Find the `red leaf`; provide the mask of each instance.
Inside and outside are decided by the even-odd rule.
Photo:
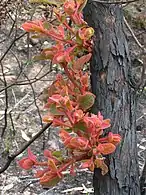
[[[25,22],[22,26],[23,29],[28,32],[35,32],[44,33],[45,31],[44,27],[43,26],[43,22],[41,20],[37,20],[35,21]]]
[[[35,173],[35,177],[39,178],[43,176],[44,174],[44,170],[37,170],[36,175]]]
[[[47,115],[43,116],[43,122],[47,123],[51,123],[52,122],[54,117],[50,114],[48,113]]]
[[[35,177],[39,178],[43,176],[49,169],[44,169],[46,170],[37,170],[36,175],[35,173]]]
[[[114,144],[110,143],[102,143],[104,144],[100,144],[97,146],[97,150],[101,153],[105,155],[106,155],[110,154],[114,152],[116,148]]]
[[[65,146],[68,148],[73,149],[79,150],[82,151],[86,151],[91,149],[91,145],[89,143],[88,139],[87,139],[84,137],[72,137],[69,133],[62,129],[59,135],[63,141]]]
[[[52,158],[52,154],[51,151],[50,151],[46,149],[44,151],[44,156],[47,157]]]
[[[18,161],[19,166],[24,169],[25,169],[23,165],[24,161],[29,158],[26,158],[28,157],[24,158]]]
[[[108,172],[108,168],[106,164],[104,163],[104,159],[102,158],[97,158],[94,162],[96,167],[101,169],[102,171],[102,175],[104,175]]]
[[[61,177],[60,172],[59,174],[58,169],[53,159],[49,159],[48,164],[49,167],[52,173],[53,172],[55,173],[59,176],[57,177]]]
[[[72,15],[75,11],[75,9],[76,5],[74,1],[66,1],[64,4],[64,10],[68,15]]]
[[[100,111],[99,111],[97,116],[99,116],[97,117],[101,120],[103,120],[103,117]]]
[[[74,164],[72,164],[70,169],[70,173],[72,176],[76,176],[75,169],[75,168]]]
[[[81,167],[82,169],[89,168],[89,162],[87,161],[83,163],[82,163]]]
[[[79,29],[78,34],[80,38],[80,39],[84,40],[88,40],[92,37],[94,33],[94,29],[92,27],[86,28],[87,27]]]
[[[26,170],[27,170],[31,169],[34,164],[34,162],[28,158],[25,158],[21,159],[18,163],[20,167]]]
[[[94,165],[93,158],[90,159],[85,161],[81,166],[81,168],[85,169],[83,168],[89,168],[91,172],[92,171],[93,173],[94,169],[95,166]]]
[[[61,25],[57,27],[57,30],[62,38],[66,37],[65,36],[64,29],[65,28]]]
[[[115,145],[119,144],[121,140],[121,136],[118,134],[114,134],[111,132],[109,132],[108,137],[108,141],[113,144]]]
[[[62,96],[58,94],[54,94],[56,95],[52,95],[50,98],[49,96],[48,103],[59,103],[59,102],[62,98]]]
[[[29,147],[28,149],[28,157],[26,157],[22,159],[18,162],[20,167],[22,167],[22,168],[27,170],[32,168],[32,167],[36,162],[36,158],[37,158],[31,151]]]
[[[62,128],[59,134],[60,137],[63,141],[64,142],[71,139],[72,138],[68,132],[63,129]]]
[[[88,54],[83,56],[76,60],[74,64],[73,63],[73,68],[76,70],[80,70],[84,67],[82,66],[89,61],[92,55],[91,53]]]
[[[101,129],[105,129],[110,127],[111,126],[110,121],[110,119],[106,119],[102,121],[102,124]]]
[[[28,158],[35,162],[37,158],[33,153],[32,153],[30,148],[28,148]]]

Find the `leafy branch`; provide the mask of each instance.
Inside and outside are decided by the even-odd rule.
[[[81,0],[63,0],[63,3],[59,2],[59,4],[55,1],[57,8],[54,8],[54,14],[59,23],[56,26],[50,23],[46,19],[25,22],[22,26],[25,31],[36,34],[40,37],[48,37],[54,40],[54,45],[43,50],[40,55],[35,56],[35,60],[51,60],[53,64],[57,64],[64,69],[65,77],[60,74],[57,75],[55,80],[52,85],[48,87],[48,93],[47,102],[45,106],[47,113],[43,118],[43,121],[47,123],[52,123],[52,126],[60,128],[59,136],[64,145],[68,155],[66,156],[60,151],[54,149],[46,150],[44,152],[44,157],[48,159],[45,161],[38,161],[36,157],[28,147],[28,156],[23,158],[19,161],[19,165],[24,169],[28,170],[36,168],[36,172],[35,176],[39,178],[40,182],[43,186],[54,186],[64,177],[63,173],[66,169],[70,169],[70,174],[75,175],[75,169],[80,165],[82,169],[87,168],[92,171],[96,168],[100,168],[103,175],[105,175],[108,171],[108,167],[105,162],[105,156],[114,152],[121,140],[121,136],[110,132],[105,136],[103,136],[104,129],[110,128],[110,119],[104,119],[100,112],[96,115],[89,113],[89,109],[93,106],[95,99],[95,95],[90,92],[89,83],[89,74],[83,71],[84,67],[91,59],[93,46],[92,42],[92,38],[94,34],[94,29],[88,26],[86,22],[83,19],[82,10],[86,4],[87,1]],[[72,23],[70,26],[67,19],[70,19]],[[44,3],[51,4],[51,0]]]

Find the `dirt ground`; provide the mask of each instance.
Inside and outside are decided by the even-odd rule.
[[[35,40],[28,35],[21,29],[21,25],[23,22],[32,18],[37,18],[42,15],[51,19],[51,8],[44,6],[31,5],[26,1],[15,1],[13,0],[7,1],[2,0],[0,4],[0,19],[1,23],[0,30],[0,131],[1,135],[0,142],[0,168],[5,164],[7,155],[15,153],[20,147],[28,141],[43,127],[42,118],[44,111],[44,106],[43,102],[44,96],[43,90],[52,82],[57,72],[61,71],[58,67],[52,66],[50,62],[46,61],[36,62],[33,61],[33,56],[39,53],[40,49],[52,44],[51,40]],[[16,159],[5,172],[0,175],[0,194],[5,195],[17,195],[21,194],[28,195],[34,195],[38,194],[43,195],[73,194],[71,195],[89,194],[93,194],[92,181],[93,174],[87,170],[85,172],[78,170],[76,178],[68,175],[65,176],[64,180],[54,187],[49,189],[43,189],[34,177],[32,172],[24,171],[18,167],[17,162],[21,157],[26,155],[26,151],[19,155]],[[146,87],[142,90],[138,91],[138,100],[136,113],[137,117],[137,129],[139,161],[140,175],[144,165],[146,155],[145,151],[146,141]],[[146,32],[146,26],[136,26],[135,22],[135,14],[145,14],[146,18],[146,5],[140,4],[136,4],[132,4],[125,7],[125,16],[129,19],[129,23],[132,27],[140,42],[146,47],[146,37],[144,32]],[[36,140],[31,146],[32,151],[41,157],[44,148],[49,148],[50,146],[58,149],[62,146],[58,139],[57,129],[49,128],[45,133]],[[143,62],[143,56],[140,55],[140,50],[139,48],[131,36],[130,32],[127,30],[126,32],[131,53],[131,59],[140,58]],[[138,67],[134,67],[134,76],[139,76],[140,72],[135,72]],[[132,13],[130,17],[128,13]]]

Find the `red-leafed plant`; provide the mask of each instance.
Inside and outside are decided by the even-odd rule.
[[[89,27],[85,21],[83,20],[82,9],[85,4],[85,0],[64,0],[61,8],[54,8],[54,13],[59,22],[59,26],[54,26],[43,20],[27,22],[22,25],[23,29],[29,32],[36,33],[42,36],[50,37],[55,41],[55,45],[49,48],[44,49],[40,55],[35,58],[47,60],[46,59],[51,60],[53,64],[58,64],[63,68],[66,76],[65,78],[60,74],[56,76],[56,79],[50,87],[48,87],[48,100],[45,106],[48,112],[43,119],[45,123],[51,123],[55,127],[60,127],[59,136],[68,152],[66,156],[63,155],[61,151],[49,150],[45,150],[44,153],[46,160],[45,162],[39,162],[34,154],[28,148],[28,156],[19,161],[19,165],[26,170],[36,168],[36,177],[40,178],[40,183],[45,186],[52,186],[59,182],[63,177],[63,173],[66,169],[70,169],[70,174],[75,175],[75,170],[77,167],[82,168],[88,168],[92,171],[96,168],[100,168],[103,175],[108,172],[108,168],[105,162],[105,156],[114,152],[121,139],[120,135],[111,132],[103,138],[103,130],[110,127],[110,120],[108,119],[104,120],[100,112],[96,115],[90,113],[89,110],[95,102],[95,96],[90,92],[89,85],[89,76],[87,72],[83,72],[84,65],[90,61],[92,49],[92,37],[94,33],[93,28]],[[69,25],[68,20],[72,20],[72,25]],[[40,170],[35,167],[41,167]]]

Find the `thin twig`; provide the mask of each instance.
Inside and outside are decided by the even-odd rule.
[[[128,23],[125,17],[124,18],[124,22],[127,28],[131,34],[134,40],[139,47],[139,48],[143,50],[142,51],[141,55],[142,55],[146,54],[146,47],[145,49],[144,45],[141,44],[135,35],[132,29]],[[145,68],[146,70],[145,64],[143,64],[142,69],[141,77],[139,82],[138,83],[134,83],[136,84],[135,88],[138,89],[140,88],[143,83],[145,74]]]
[[[136,118],[136,122],[137,122],[144,117],[145,117],[146,113],[145,113],[137,119]]]
[[[33,101],[35,105],[35,106],[37,109],[38,115],[40,119],[41,127],[42,129],[43,127],[42,118],[40,113],[38,105],[37,105],[35,92],[32,84],[30,81],[29,77],[24,73],[23,72],[24,75],[27,79],[29,83],[32,90],[33,95],[34,99],[34,101]]]
[[[4,172],[6,169],[7,171],[7,169],[10,165],[13,160],[25,150],[39,137],[40,137],[41,134],[50,127],[52,123],[49,123],[47,124],[34,136],[25,144],[22,148],[12,155],[10,155],[7,157],[7,161],[4,166],[0,169],[0,174]]]
[[[35,91],[33,87],[33,85],[30,80],[28,76],[23,72],[24,75],[28,81],[32,90],[34,101],[33,101],[37,110],[38,114],[38,115],[40,119],[41,128],[43,128],[43,124],[42,119],[39,108],[37,104],[36,99]],[[45,136],[43,133],[43,150],[45,147]],[[29,59],[29,54],[28,57]],[[29,46],[29,43],[28,44]],[[28,51],[29,53],[29,50]]]
[[[11,138],[15,136],[14,135],[16,134],[15,126],[13,120],[13,118],[11,113],[10,111],[9,116],[11,121],[12,129],[12,134]]]
[[[35,79],[39,76],[42,71],[46,66],[47,65],[43,65],[35,76]]]
[[[24,33],[18,37],[13,40],[6,51],[5,52],[0,59],[0,63],[2,61],[10,50],[14,44],[14,43],[27,34],[27,32]]]
[[[10,51],[16,60],[19,67],[20,71],[18,74],[18,75],[15,80],[15,82],[18,80],[24,70],[25,67],[27,64],[26,65],[20,62],[18,58],[15,53],[11,50]],[[23,67],[24,65],[24,68]]]
[[[5,91],[5,104],[4,119],[4,125],[2,129],[1,136],[2,138],[4,135],[5,131],[7,127],[7,117],[8,103],[8,95],[7,86],[7,82],[5,77],[4,68],[2,62],[0,62],[1,66],[1,69],[4,83]]]
[[[17,81],[7,86],[7,87],[0,90],[0,93],[6,89],[7,89],[15,85],[29,85],[31,83],[32,84],[38,81],[39,81],[47,75],[53,71],[51,70],[50,70],[38,78],[36,78],[30,79],[30,82],[22,81],[17,82]]]
[[[146,48],[145,50],[144,45],[141,44],[135,35],[133,31],[127,21],[125,17],[124,18],[124,22],[126,26],[131,34],[133,38],[137,44],[141,49],[146,51]]]
[[[7,115],[12,112],[15,108],[27,98],[30,92],[28,92],[25,96],[16,103],[12,108],[8,109],[7,110],[7,114],[6,112]],[[2,116],[1,121],[3,118]]]
[[[24,192],[30,185],[34,183],[38,183],[39,181],[40,180],[36,178],[32,180],[32,178],[30,182],[29,180],[29,182],[26,186],[25,185],[21,191],[21,193],[25,193]]]
[[[9,16],[13,22],[12,26],[8,35],[9,38],[11,34],[12,33],[16,23],[17,26],[18,12],[19,8],[19,4],[16,9],[15,18],[14,20],[11,15],[7,10],[7,12]],[[16,37],[17,30],[16,28],[15,37]]]

